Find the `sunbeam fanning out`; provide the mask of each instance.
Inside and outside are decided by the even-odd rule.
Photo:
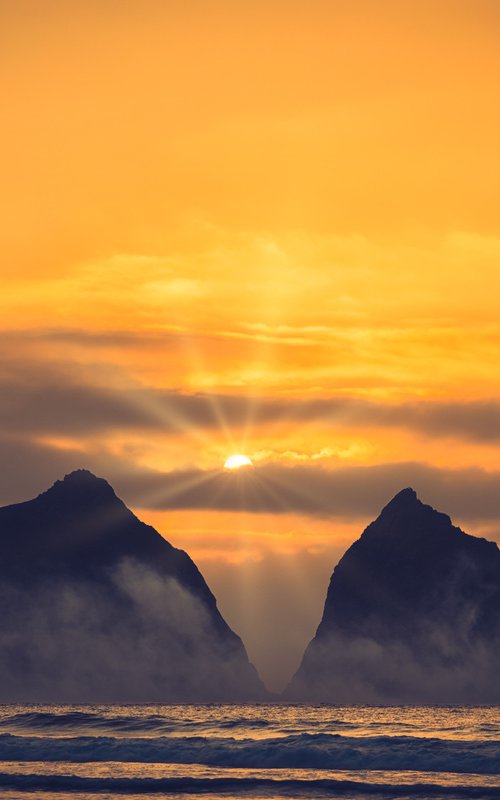
[[[252,466],[252,462],[250,458],[242,454],[234,454],[227,458],[224,464],[224,468],[231,470],[239,469],[245,467]]]

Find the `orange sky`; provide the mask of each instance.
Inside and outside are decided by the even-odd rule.
[[[0,461],[5,478],[0,502],[26,499],[75,466],[87,466],[110,480],[127,502],[198,562],[230,623],[242,635],[264,678],[277,687],[288,678],[319,618],[328,578],[338,557],[404,480],[469,530],[496,537],[500,506],[496,498],[500,428],[499,368],[500,208],[499,7],[496,0],[253,1],[63,0],[0,0],[0,67],[3,85],[0,310],[2,357],[0,368]],[[258,488],[221,484],[220,469],[228,454],[242,451],[254,458]],[[244,505],[245,491],[257,500],[258,513]],[[214,495],[197,493],[213,479]]]

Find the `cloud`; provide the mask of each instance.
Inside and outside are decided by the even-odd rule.
[[[77,436],[121,429],[150,428],[160,424],[141,404],[134,402],[133,394],[100,386],[92,386],[79,383],[70,376],[47,375],[38,380],[41,370],[37,370],[30,380],[25,382],[22,377],[0,376],[0,405],[1,427],[5,433],[44,434]]]
[[[0,505],[23,501],[32,497],[43,491],[57,479],[69,472],[80,467],[82,463],[88,456],[75,449],[58,449],[23,438],[1,436],[0,441],[0,469],[2,476],[0,491]]]
[[[468,402],[434,401],[383,402],[354,397],[336,396],[315,399],[265,396],[257,398],[249,396],[206,392],[192,393],[146,387],[125,380],[119,371],[107,371],[104,367],[94,373],[99,379],[90,380],[73,366],[56,366],[53,362],[6,361],[0,373],[0,429],[9,434],[16,431],[23,434],[83,436],[89,434],[120,430],[148,430],[188,432],[194,428],[220,429],[221,423],[234,430],[244,428],[250,418],[254,427],[286,423],[290,425],[340,425],[344,428],[404,429],[426,437],[447,437],[484,444],[500,441],[500,400],[494,399]],[[115,334],[103,335],[106,343],[113,343]],[[82,334],[85,341],[89,334]]]
[[[226,511],[279,514],[292,513],[328,519],[370,520],[403,487],[412,486],[424,501],[462,521],[476,523],[500,520],[500,471],[488,471],[475,467],[460,469],[441,468],[413,461],[360,466],[344,466],[328,470],[319,462],[284,465],[278,462],[261,463],[256,466],[232,472],[224,470],[206,470],[193,468],[165,471],[149,469],[103,449],[90,449],[87,453],[72,447],[62,449],[12,436],[0,439],[0,468],[3,473],[0,502],[5,504],[25,499],[43,490],[55,480],[75,468],[85,467],[106,478],[129,505],[139,508],[162,510],[206,509]]]
[[[316,464],[285,466],[278,463],[263,464],[235,472],[190,469],[121,477],[118,484],[135,505],[161,509],[180,509],[201,508],[262,513],[296,513],[322,517],[363,519],[372,518],[403,487],[412,486],[423,500],[463,520],[488,520],[500,518],[500,472],[488,472],[479,468],[459,469],[444,469],[417,462],[393,463],[365,466],[328,469]]]

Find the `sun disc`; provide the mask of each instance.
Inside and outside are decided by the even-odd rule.
[[[244,467],[251,466],[252,462],[250,458],[242,454],[234,454],[227,458],[224,464],[224,468],[231,470],[238,469]]]

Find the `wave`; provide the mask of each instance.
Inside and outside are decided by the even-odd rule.
[[[11,730],[54,732],[58,735],[60,730],[67,731],[98,730],[110,730],[124,733],[128,732],[149,734],[164,732],[170,732],[179,727],[178,721],[169,722],[164,715],[151,715],[136,717],[129,715],[117,715],[109,716],[98,713],[75,711],[60,713],[56,713],[33,711],[6,716],[0,719],[0,728]],[[197,724],[194,719],[191,723],[193,727]],[[188,727],[190,722],[186,721]]]
[[[98,734],[128,736],[187,735],[223,735],[232,734],[240,738],[267,731],[269,736],[297,735],[307,732],[364,736],[368,735],[421,736],[449,739],[496,739],[500,734],[500,719],[491,720],[481,714],[471,719],[470,708],[459,708],[461,720],[454,720],[452,716],[454,709],[437,709],[437,719],[428,713],[430,709],[417,708],[412,720],[411,710],[398,708],[391,714],[389,709],[373,709],[363,708],[349,709],[349,718],[344,718],[341,708],[306,706],[302,715],[300,706],[252,706],[245,714],[245,707],[206,706],[158,706],[30,707],[0,707],[0,732],[45,735],[49,736]]]
[[[143,714],[136,716],[130,714],[116,715],[78,711],[59,713],[34,711],[18,713],[0,717],[0,729],[26,731],[55,732],[58,736],[60,730],[77,732],[97,730],[148,735],[155,734],[199,730],[204,728],[226,730],[260,730],[272,727],[272,722],[264,718],[246,717],[210,720],[201,723],[199,717],[190,718],[177,716],[170,718],[164,714]]]
[[[100,762],[108,761],[153,763],[202,764],[209,766],[247,768],[302,768],[309,769],[408,771],[500,774],[500,741],[449,740],[403,736],[353,737],[320,733],[256,739],[217,738],[200,736],[186,737],[127,738],[93,736],[45,738],[0,734],[0,761],[31,762],[35,761]]]
[[[393,799],[395,790],[402,790],[405,796],[428,797],[478,798],[482,800],[492,800],[500,797],[500,787],[487,787],[464,785],[444,786],[440,784],[416,783],[398,787],[390,783],[372,783],[348,780],[314,779],[305,780],[260,778],[113,778],[89,778],[67,775],[9,774],[0,773],[0,786],[1,790],[88,792],[98,793],[111,792],[115,794],[158,793],[195,794],[268,792],[274,794],[300,797],[323,794],[340,796],[354,792],[358,795],[369,795],[381,797],[390,795]]]

